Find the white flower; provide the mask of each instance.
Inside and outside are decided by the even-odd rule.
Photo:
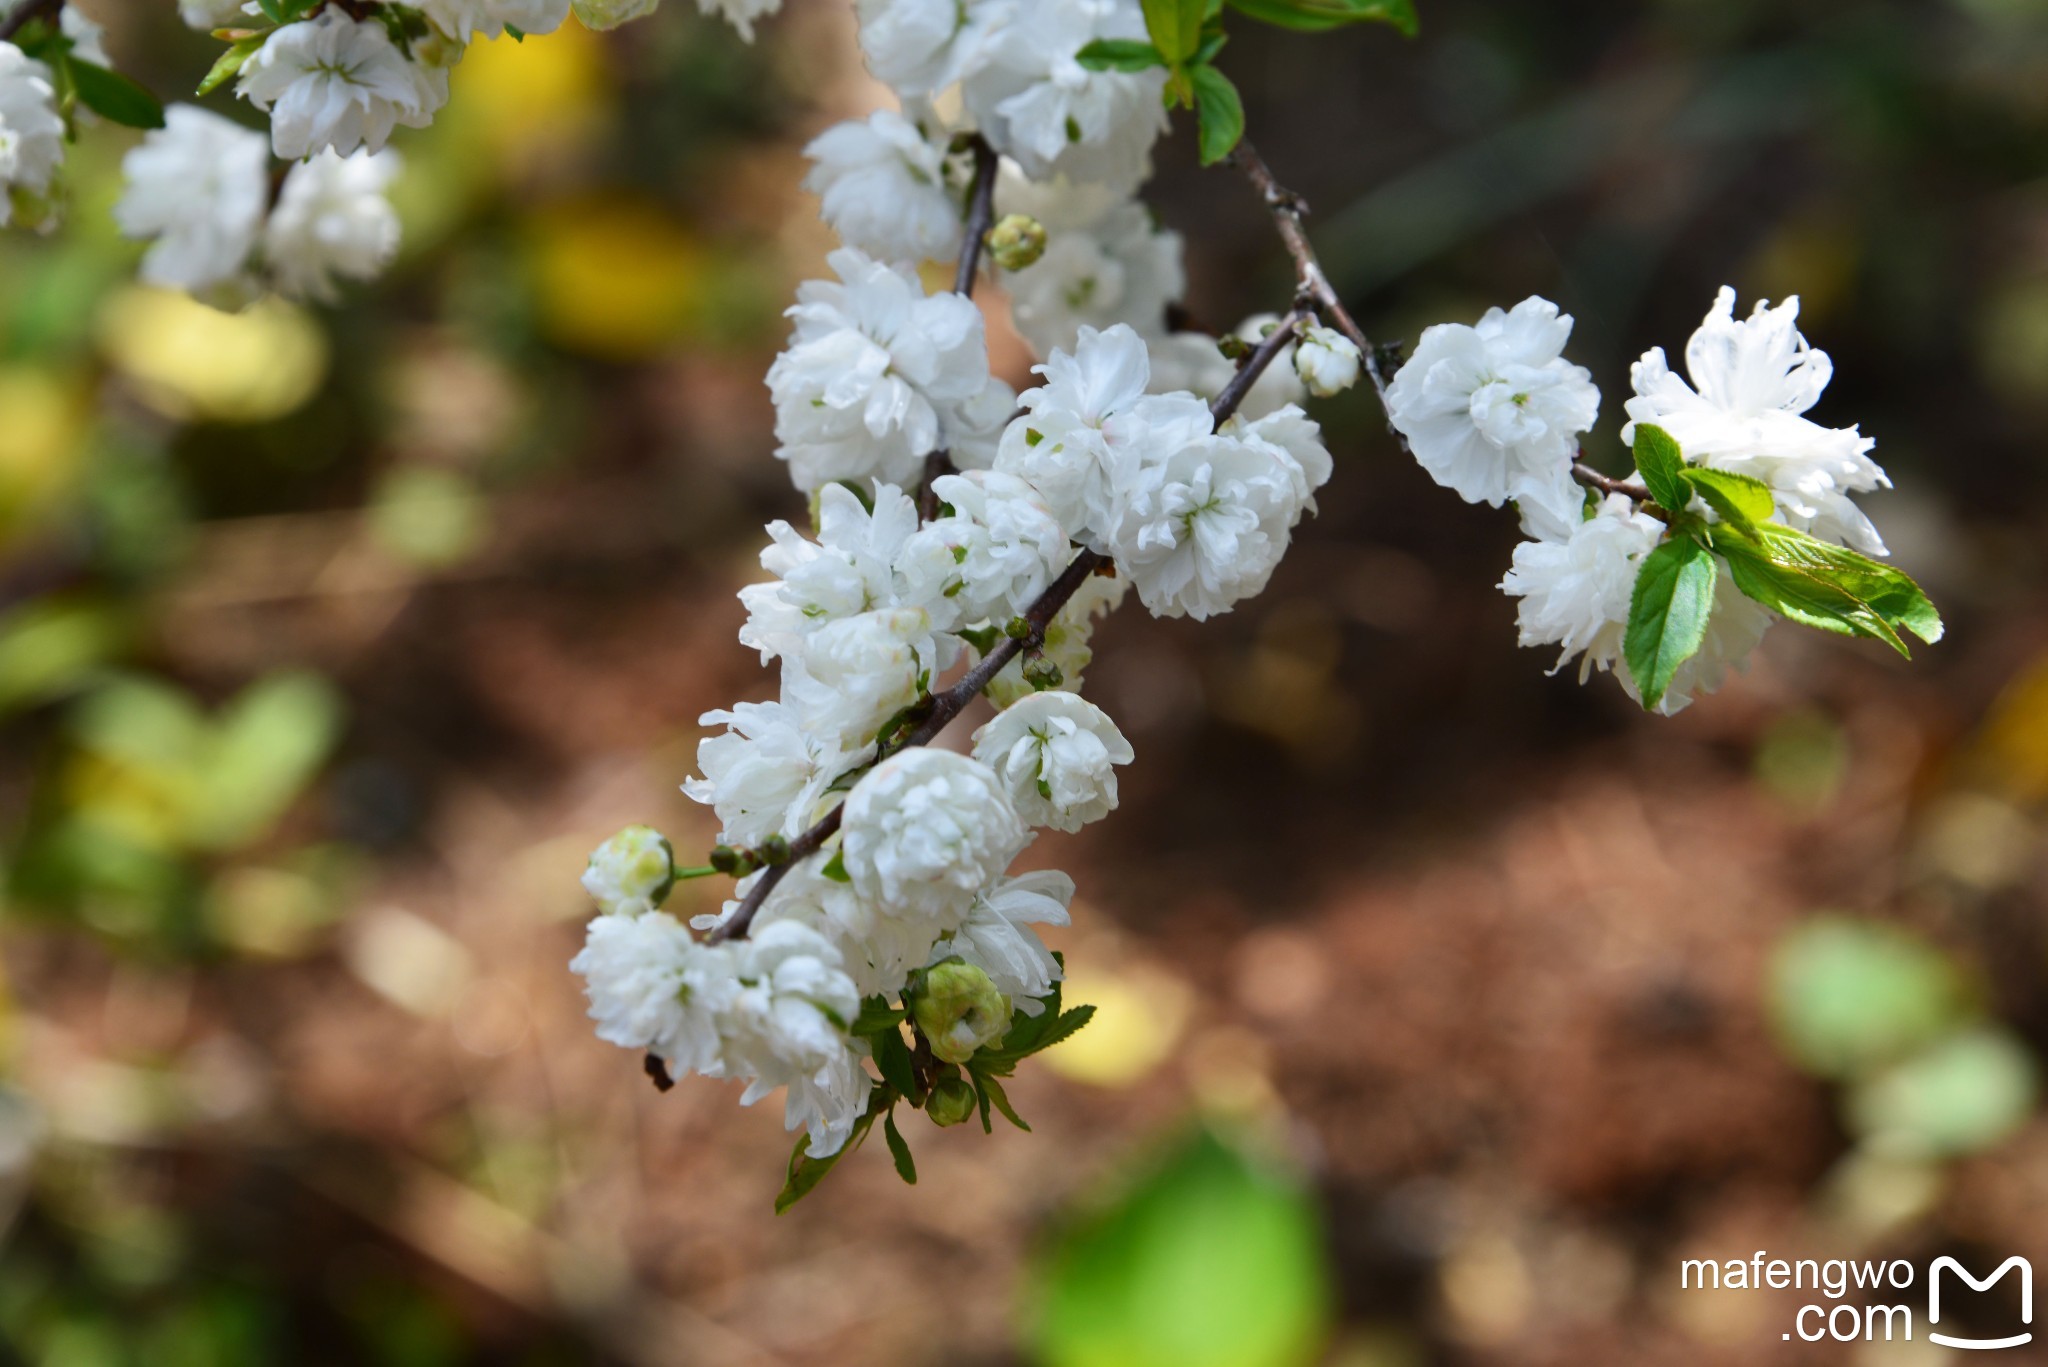
[[[30,58],[12,44],[0,40],[0,227],[12,221],[13,205],[8,191],[17,187],[37,197],[46,193],[64,154],[64,123],[55,110],[54,91],[47,66]]]
[[[855,751],[871,743],[882,724],[916,700],[938,667],[931,616],[920,608],[890,608],[877,610],[834,621],[805,637],[801,652],[784,657],[783,692],[805,729]]]
[[[1077,692],[1081,687],[1085,670],[1092,659],[1092,635],[1098,619],[1117,608],[1129,591],[1129,580],[1120,574],[1097,574],[1089,575],[1048,625],[1040,655],[1060,670],[1063,687]],[[1038,691],[1022,677],[1022,656],[1013,658],[988,685],[985,692],[998,707],[1008,707]]]
[[[1362,366],[1362,353],[1350,339],[1328,327],[1312,324],[1304,328],[1304,335],[1294,348],[1293,364],[1296,372],[1310,393],[1316,397],[1330,397],[1352,387],[1359,379]]]
[[[732,25],[743,40],[751,43],[754,37],[753,24],[756,20],[780,11],[783,0],[697,0],[699,11],[707,15],[719,15]]]
[[[767,527],[772,543],[761,553],[761,564],[779,578],[743,588],[738,595],[750,614],[738,637],[742,643],[760,651],[764,662],[800,650],[803,638],[829,623],[872,610],[903,605],[931,606],[900,594],[897,564],[919,522],[916,505],[900,488],[885,483],[874,486],[872,511],[845,485],[831,484],[818,491],[818,541],[811,541],[780,519]]]
[[[1164,448],[1165,456],[1148,460],[1121,501],[1110,552],[1149,610],[1159,616],[1191,615],[1198,620],[1229,610],[1238,600],[1261,591],[1287,549],[1293,527],[1309,504],[1311,489],[1329,474],[1326,455],[1313,473],[1271,437],[1250,441],[1214,434]]]
[[[343,158],[329,149],[292,168],[283,184],[264,236],[265,260],[278,290],[288,296],[328,301],[336,297],[335,276],[362,281],[375,278],[390,262],[397,252],[401,227],[385,192],[400,167],[396,153],[359,151]]]
[[[530,36],[551,34],[568,18],[571,0],[420,0],[419,7],[436,29],[457,43],[466,43],[478,38],[495,39],[503,35],[508,27]]]
[[[314,18],[279,27],[242,68],[237,93],[271,114],[273,148],[279,157],[295,161],[327,147],[344,156],[362,146],[376,152],[384,146],[394,126],[425,127],[448,96],[448,71],[409,60],[377,20],[357,20],[330,6]]]
[[[672,845],[661,833],[644,826],[631,826],[606,840],[591,855],[580,883],[606,914],[630,916],[648,913],[665,899],[675,882]]]
[[[600,1039],[629,1049],[651,1049],[667,1061],[672,1071],[722,1075],[721,1019],[741,991],[730,947],[699,944],[673,916],[655,912],[633,917],[604,915],[590,921],[584,948],[568,966],[585,978],[589,1009]]]
[[[1328,482],[1334,470],[1334,461],[1323,442],[1320,425],[1297,406],[1288,404],[1254,419],[1238,412],[1220,429],[1222,434],[1244,443],[1278,461],[1287,474],[1293,498],[1302,510],[1315,511],[1314,492]]]
[[[776,359],[766,378],[777,409],[778,456],[788,461],[797,486],[808,491],[831,481],[876,479],[906,487],[917,483],[926,454],[945,445],[938,406],[977,398],[988,388],[989,370],[981,313],[969,299],[951,292],[927,297],[913,274],[878,263],[854,248],[842,248],[827,258],[843,283],[810,280],[798,288],[798,303],[787,312],[797,321],[789,348]]]
[[[1106,815],[1118,805],[1115,765],[1131,763],[1135,752],[1109,716],[1096,705],[1070,692],[1048,689],[1015,702],[974,733],[974,757],[990,767],[1007,792],[1017,812],[1027,824],[1071,832]]]
[[[1591,429],[1600,397],[1586,370],[1561,359],[1573,322],[1547,300],[1531,297],[1507,313],[1491,308],[1475,327],[1447,323],[1426,329],[1414,353],[1391,383],[1387,398],[1390,421],[1408,440],[1416,458],[1439,484],[1451,488],[1466,500],[1498,506],[1531,479],[1553,490],[1568,473],[1578,433]]]
[[[786,919],[801,922],[833,941],[860,996],[893,995],[901,990],[910,971],[926,963],[936,940],[952,929],[956,918],[936,915],[899,905],[888,905],[863,899],[850,884],[822,874],[817,860],[805,862],[783,878],[758,914],[757,924]]]
[[[969,399],[944,401],[936,405],[949,459],[957,470],[988,469],[993,465],[1002,434],[1018,406],[1017,393],[1003,380],[991,375],[981,390]]]
[[[991,37],[985,64],[966,78],[962,87],[966,105],[993,146],[1018,161],[1027,175],[1040,181],[1059,173],[1128,190],[1147,176],[1151,145],[1168,125],[1161,98],[1167,76],[1159,68],[1137,73],[1089,70],[1077,60],[1078,52],[1096,39],[1146,40],[1146,25],[1137,0],[1038,0]]]
[[[1124,322],[1148,338],[1163,333],[1167,306],[1180,300],[1185,288],[1181,235],[1156,227],[1145,205],[1104,186],[1072,183],[1063,178],[1042,185],[1028,182],[1008,164],[997,197],[1005,211],[1027,213],[1043,224],[1048,234],[1045,252],[1031,266],[1002,276],[1010,295],[1014,323],[1040,356],[1074,348],[1082,326],[1105,328]]]
[[[859,1012],[859,999],[852,981],[842,970],[840,953],[827,938],[797,921],[781,920],[758,926],[747,939],[732,945],[739,988],[720,1015],[726,1074],[750,1079],[740,1101],[749,1106],[779,1087],[790,1087],[784,1115],[787,1127],[805,1126],[811,1133],[811,1152],[822,1156],[836,1151],[864,1106],[870,1081],[849,1053],[845,1028]]]
[[[1145,341],[1131,328],[1120,324],[1105,331],[1082,327],[1073,354],[1055,350],[1036,370],[1047,382],[1019,396],[1025,412],[1003,432],[995,468],[1030,482],[1071,537],[1101,552],[1116,522],[1120,492],[1133,480],[1149,449],[1174,447],[1209,433],[1213,426],[1208,407],[1189,395],[1148,396],[1149,364]]]
[[[847,752],[830,736],[818,735],[800,726],[795,712],[782,702],[738,703],[732,709],[708,711],[699,718],[700,725],[728,727],[724,733],[705,737],[698,745],[698,765],[704,776],[686,781],[682,789],[689,798],[713,807],[722,825],[721,840],[730,845],[755,846],[775,834],[794,837],[816,820],[830,784],[860,760],[861,752]]]
[[[973,905],[951,937],[932,948],[930,964],[955,955],[986,972],[998,991],[1011,998],[1014,1009],[1033,1017],[1045,1009],[1040,1001],[1063,976],[1060,965],[1030,926],[1034,924],[1064,926],[1070,923],[1069,908],[1076,889],[1071,878],[1056,871],[1038,871],[1001,879],[975,898]]]
[[[878,110],[864,120],[848,120],[829,129],[803,149],[815,165],[802,184],[821,197],[821,216],[847,244],[880,259],[911,262],[952,257],[959,249],[962,217],[959,202],[949,190],[944,143],[933,144],[915,123],[894,110]]]
[[[1065,532],[1032,485],[1017,477],[996,471],[976,471],[941,477],[932,482],[935,495],[953,512],[920,529],[912,538],[905,557],[920,568],[927,584],[935,580],[940,599],[955,604],[961,625],[984,620],[1006,622],[1037,598],[1068,562],[1069,542]]]
[[[175,104],[166,109],[164,128],[150,132],[123,158],[124,190],[114,209],[115,220],[126,236],[156,238],[141,262],[141,278],[151,284],[201,293],[242,276],[268,204],[268,140],[261,134],[195,105]]]
[[[105,45],[105,28],[74,4],[66,4],[59,14],[59,31],[72,44],[71,55],[88,63],[110,68],[113,64]],[[17,0],[17,5],[26,4],[28,0]]]
[[[1639,563],[1661,540],[1665,524],[1639,511],[1626,495],[1614,494],[1603,499],[1593,516],[1571,525],[1565,539],[1522,542],[1513,553],[1512,567],[1499,587],[1517,599],[1521,646],[1557,645],[1561,651],[1552,672],[1579,657],[1581,682],[1595,667],[1605,671],[1618,661]]]
[[[1623,642],[1636,577],[1642,561],[1662,540],[1665,524],[1637,510],[1627,496],[1616,494],[1604,498],[1591,517],[1573,526],[1567,539],[1524,542],[1515,549],[1512,567],[1500,586],[1510,596],[1520,598],[1518,617],[1522,646],[1560,646],[1554,672],[1577,657],[1581,682],[1594,670],[1614,670],[1631,697],[1641,696],[1623,657]],[[1669,716],[1684,708],[1696,695],[1717,688],[1730,664],[1740,668],[1773,620],[1770,613],[1738,592],[1725,563],[1717,562],[1716,593],[1701,650],[1679,667],[1657,710]]]
[[[1011,20],[1015,0],[857,0],[860,43],[870,71],[904,98],[929,97],[979,69],[988,59],[990,38]]]
[[[854,788],[844,808],[842,857],[856,891],[869,902],[913,913],[957,918],[1027,842],[1028,834],[994,773],[980,762],[952,752],[919,747],[902,751],[871,770]]]
[[[197,31],[208,32],[221,27],[235,26],[246,17],[243,7],[247,0],[178,0],[180,19],[187,27]]]
[[[1829,356],[1810,347],[1796,327],[1799,300],[1792,296],[1774,309],[1759,300],[1750,318],[1737,322],[1733,316],[1735,292],[1724,286],[1704,322],[1688,342],[1685,359],[1692,386],[1670,371],[1661,348],[1651,350],[1632,368],[1635,396],[1625,406],[1631,420],[1622,437],[1632,443],[1635,422],[1651,422],[1668,430],[1691,462],[1757,478],[1770,485],[1787,524],[1875,556],[1887,554],[1881,538],[1848,494],[1890,486],[1884,471],[1867,455],[1874,443],[1855,428],[1827,429],[1802,416],[1818,399],[1833,373]]]

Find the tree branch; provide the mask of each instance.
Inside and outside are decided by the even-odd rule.
[[[1639,503],[1650,503],[1653,499],[1648,489],[1643,485],[1615,479],[1604,475],[1581,461],[1574,460],[1571,471],[1572,476],[1579,484],[1596,489],[1605,494],[1622,494]]]
[[[1269,209],[1282,242],[1295,263],[1299,292],[1360,350],[1366,373],[1388,418],[1388,429],[1405,452],[1409,447],[1405,437],[1393,426],[1391,412],[1387,407],[1387,383],[1379,363],[1378,350],[1344,306],[1325,273],[1301,223],[1309,207],[1299,195],[1282,187],[1249,140],[1243,139],[1230,156],[1245,173]]]
[[[55,19],[64,7],[66,0],[23,0],[19,7],[0,21],[0,41],[10,40],[29,23],[37,19]]]
[[[964,227],[964,235],[955,278],[954,292],[971,296],[985,238],[994,221],[994,193],[999,167],[998,154],[978,132],[969,140],[974,162],[974,176],[968,214]]]
[[[1297,326],[1309,316],[1300,307],[1289,311],[1246,358],[1212,405],[1212,412],[1218,425],[1235,412],[1256,381],[1286,347],[1294,341]]]

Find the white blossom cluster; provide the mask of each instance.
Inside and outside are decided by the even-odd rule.
[[[1500,587],[1517,600],[1521,645],[1560,647],[1559,668],[1577,659],[1581,681],[1594,670],[1613,671],[1631,696],[1641,696],[1622,653],[1638,567],[1667,535],[1666,524],[1620,492],[1594,498],[1572,476],[1580,435],[1594,426],[1601,397],[1588,372],[1562,358],[1573,322],[1546,299],[1530,298],[1509,311],[1491,310],[1474,326],[1447,324],[1429,328],[1387,391],[1389,415],[1426,472],[1470,502],[1515,503],[1525,536]],[[1725,287],[1684,352],[1688,381],[1673,372],[1659,347],[1634,364],[1623,442],[1633,444],[1636,423],[1653,423],[1671,434],[1693,464],[1755,478],[1770,488],[1777,522],[1871,556],[1886,554],[1882,540],[1849,495],[1889,486],[1857,428],[1828,429],[1806,417],[1832,374],[1830,361],[1797,331],[1797,297],[1736,320],[1734,290]],[[1739,592],[1723,563],[1702,648],[1682,665],[1657,710],[1674,713],[1745,664],[1776,615]]]
[[[780,459],[812,503],[812,530],[772,522],[761,561],[770,578],[742,590],[741,642],[779,670],[779,696],[709,713],[688,795],[716,813],[722,845],[773,866],[839,808],[838,827],[809,858],[747,874],[721,912],[685,925],[654,909],[667,889],[638,866],[650,837],[627,832],[598,851],[586,882],[602,910],[578,959],[602,1038],[657,1054],[669,1071],[745,1080],[744,1101],[786,1087],[786,1124],[806,1130],[808,1154],[836,1153],[864,1112],[879,1074],[849,1024],[865,1001],[912,1001],[943,973],[961,1009],[919,1023],[937,1059],[961,1063],[1006,1031],[1012,1011],[1036,1015],[1062,973],[1037,928],[1066,923],[1075,887],[1062,873],[1012,871],[1037,829],[1073,832],[1113,811],[1132,748],[1111,717],[1079,692],[1095,621],[1131,592],[1155,615],[1210,617],[1263,588],[1333,466],[1318,427],[1295,401],[1356,381],[1359,351],[1320,327],[1288,333],[1253,407],[1216,420],[1210,402],[1236,369],[1207,337],[1203,392],[1160,382],[1183,347],[1165,329],[1165,310],[1183,288],[1178,245],[1131,196],[1160,127],[1161,75],[1086,70],[1075,56],[1092,39],[1144,37],[1137,0],[860,0],[862,51],[902,105],[833,127],[810,144],[810,186],[843,245],[828,258],[834,277],[799,287],[789,342],[767,373]],[[996,255],[1016,324],[1045,357],[1022,395],[991,374],[982,308],[963,293],[927,293],[917,265],[957,254],[977,187],[1043,247],[1034,260]],[[998,709],[963,754],[903,739],[1007,636],[1033,642],[981,688]],[[978,157],[961,134],[979,135],[1001,156],[999,175],[976,187]],[[1075,583],[1069,571],[1083,554],[1101,567]],[[1249,325],[1255,343],[1282,320]]]

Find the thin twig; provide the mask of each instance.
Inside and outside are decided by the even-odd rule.
[[[19,7],[0,21],[0,41],[10,40],[31,21],[41,18],[55,20],[67,0],[26,0]]]
[[[1289,311],[1246,358],[1212,405],[1212,412],[1222,413],[1217,419],[1218,425],[1230,414],[1235,412],[1255,382],[1285,348],[1294,341],[1297,325],[1308,317],[1300,308]]]
[[[940,500],[933,486],[936,478],[957,472],[946,450],[935,450],[927,455],[916,501],[921,522],[930,522],[937,516]]]
[[[1377,349],[1339,299],[1308,239],[1302,220],[1309,208],[1302,197],[1282,187],[1249,140],[1241,140],[1230,158],[1244,171],[1267,205],[1279,234],[1295,264],[1299,289],[1360,350],[1366,371],[1384,410],[1387,405],[1387,383],[1378,362]],[[1406,440],[1392,425],[1389,411],[1389,429],[1405,449]]]
[[[974,162],[974,176],[969,210],[964,228],[964,236],[955,279],[954,292],[971,296],[984,240],[994,221],[994,193],[999,167],[998,154],[980,134],[974,134],[969,143]]]
[[[1572,477],[1582,485],[1596,489],[1605,494],[1622,494],[1639,503],[1652,503],[1652,496],[1646,486],[1608,477],[1582,462],[1574,460],[1571,470]]]

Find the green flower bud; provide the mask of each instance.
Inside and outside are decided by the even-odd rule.
[[[985,241],[992,260],[1003,269],[1013,271],[1022,270],[1039,260],[1046,247],[1048,234],[1042,223],[1027,214],[1011,213],[1002,217],[988,232]]]
[[[1035,691],[1058,688],[1065,678],[1059,666],[1041,653],[1034,652],[1024,660],[1021,670],[1023,678]]]
[[[730,846],[721,844],[713,849],[709,858],[710,865],[721,874],[736,875],[741,871],[742,857],[739,852]]]
[[[641,914],[659,906],[669,894],[676,880],[672,846],[665,836],[647,826],[633,826],[624,829],[598,847],[591,856],[581,883],[605,913]]]
[[[966,1063],[979,1048],[1002,1038],[1008,1031],[1012,1014],[1011,999],[999,992],[983,970],[955,957],[928,968],[916,985],[912,1016],[930,1044],[934,1057],[949,1063]]]
[[[925,1103],[926,1114],[935,1125],[947,1127],[965,1122],[974,1114],[978,1104],[974,1087],[962,1078],[956,1076],[938,1080],[934,1083]]]

